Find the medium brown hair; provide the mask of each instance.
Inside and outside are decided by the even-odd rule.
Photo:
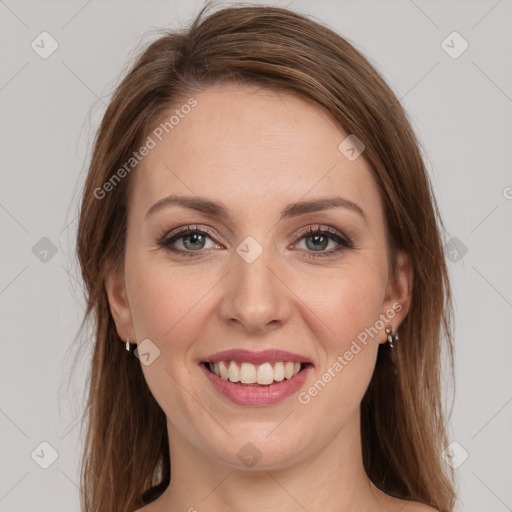
[[[212,84],[232,81],[299,93],[330,113],[348,134],[353,134],[365,144],[364,157],[370,168],[384,205],[391,277],[396,273],[396,250],[403,249],[411,258],[414,274],[411,308],[401,325],[397,361],[392,360],[388,344],[380,345],[374,374],[361,404],[361,430],[364,468],[374,484],[389,495],[428,504],[443,512],[452,511],[455,499],[453,471],[442,461],[441,453],[447,444],[447,422],[441,395],[441,349],[447,349],[449,368],[453,377],[452,314],[450,287],[440,234],[443,225],[415,134],[398,99],[367,59],[347,40],[311,18],[282,8],[246,5],[221,9],[208,14],[204,8],[187,30],[167,32],[145,48],[113,94],[95,138],[91,161],[83,191],[77,239],[77,252],[86,289],[87,306],[81,329],[87,320],[92,321],[94,342],[87,402],[82,423],[87,425],[81,476],[81,501],[84,512],[130,512],[157,497],[169,484],[171,473],[165,415],[148,388],[137,357],[127,357],[112,318],[104,283],[109,272],[123,269],[130,176],[136,168],[100,200],[95,194],[132,155],[150,131],[180,99]]]

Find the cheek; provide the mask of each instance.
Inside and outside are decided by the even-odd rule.
[[[342,268],[322,279],[304,280],[299,295],[304,298],[305,302],[321,321],[316,324],[325,331],[325,336],[318,336],[319,340],[330,340],[325,347],[328,352],[335,352],[344,351],[348,345],[362,333],[374,326],[382,310],[384,291],[384,283],[379,269],[361,265],[362,266]]]
[[[310,397],[319,396],[318,403],[336,403],[343,406],[334,414],[342,416],[337,420],[341,421],[349,411],[354,410],[364,395],[373,374],[380,341],[383,337],[379,320],[382,311],[385,283],[382,269],[377,265],[372,265],[368,263],[364,264],[344,267],[331,275],[329,279],[307,280],[308,288],[302,288],[301,295],[313,313],[309,317],[317,319],[307,321],[313,329],[312,335],[315,343],[319,345],[323,353],[319,375],[321,382],[305,391],[304,402]]]
[[[146,381],[153,395],[168,417],[181,426],[182,431],[188,431],[191,416],[205,422],[209,421],[204,411],[195,401],[190,399],[191,384],[197,377],[197,368],[190,363],[189,354],[203,331],[202,323],[208,315],[204,308],[206,303],[205,296],[217,280],[208,277],[207,273],[193,276],[191,271],[184,273],[182,269],[174,269],[159,262],[147,262],[143,258],[132,266],[130,304],[137,341],[148,339],[158,348],[158,355],[151,364],[141,366]]]
[[[333,427],[346,421],[357,409],[368,387],[374,371],[381,333],[375,326],[379,318],[382,303],[379,283],[352,278],[338,280],[334,289],[325,300],[319,315],[325,322],[317,322],[318,330],[312,334],[321,346],[324,353],[316,378],[299,398],[302,403],[309,403],[320,412],[331,406],[332,421],[330,423]]]
[[[198,274],[193,272],[186,272],[182,269],[170,267],[164,264],[143,261],[134,265],[131,282],[130,305],[134,327],[138,339],[150,338],[157,344],[164,344],[167,340],[176,338],[176,333],[182,330],[185,326],[190,327],[190,319],[197,316],[201,308],[201,302],[215,283],[215,279],[206,272]]]

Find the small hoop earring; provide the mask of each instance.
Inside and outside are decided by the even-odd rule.
[[[387,343],[388,341],[391,348],[396,348],[397,344],[398,343],[396,343],[399,338],[398,333],[392,333],[392,330],[391,325],[388,325],[385,330],[388,336],[387,337]]]
[[[132,344],[130,344],[129,340],[127,337],[126,344],[126,350],[129,352],[131,352],[131,348]]]

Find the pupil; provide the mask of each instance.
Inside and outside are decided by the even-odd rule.
[[[192,240],[192,245],[203,242],[204,244],[204,240],[200,240],[203,238],[201,234],[199,234],[195,233],[197,234],[192,234],[185,237],[184,238],[184,245],[187,246],[187,240]],[[191,247],[194,248],[202,248],[200,247]]]
[[[313,243],[313,248],[324,248],[327,246],[325,242],[329,243],[328,242],[328,238],[322,235],[314,235],[310,237],[314,242]]]

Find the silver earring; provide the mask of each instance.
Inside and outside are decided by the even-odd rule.
[[[388,325],[385,330],[388,336],[387,337],[387,341],[388,341],[391,348],[396,348],[397,345],[396,342],[399,338],[398,333],[392,333],[392,330],[391,325]]]
[[[131,352],[131,345],[128,338],[127,337],[126,344],[126,350],[130,352]]]

